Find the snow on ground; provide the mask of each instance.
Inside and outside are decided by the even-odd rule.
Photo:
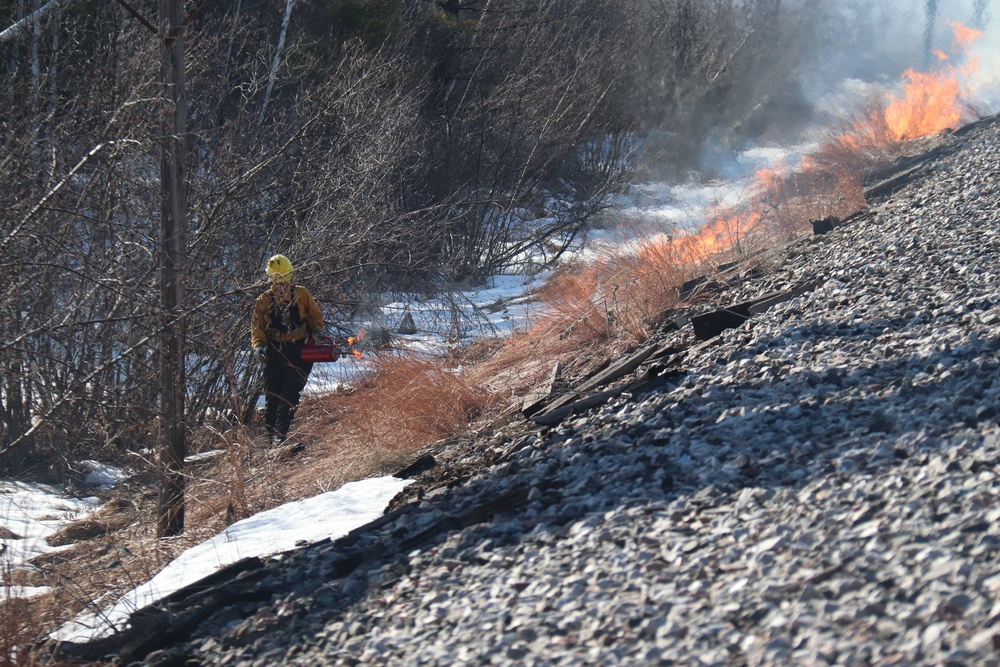
[[[62,526],[84,516],[98,508],[100,501],[95,497],[77,499],[65,497],[59,489],[47,485],[13,481],[0,481],[0,566],[4,571],[25,566],[28,560],[34,557],[63,549],[50,547],[44,540]],[[10,597],[27,597],[49,592],[48,588],[26,587],[0,587],[0,600]]]
[[[127,478],[127,473],[112,466],[91,460],[87,460],[81,462],[76,466],[79,472],[83,474],[83,482],[89,486],[99,489],[110,488]]]
[[[508,337],[519,331],[527,331],[538,316],[540,304],[532,299],[533,292],[540,288],[550,273],[530,275],[500,275],[492,277],[481,287],[444,294],[427,301],[395,301],[382,306],[382,313],[388,326],[395,330],[407,312],[412,316],[417,333],[408,335],[394,334],[393,349],[375,352],[379,354],[402,348],[410,352],[432,356],[446,353],[449,347],[488,337]],[[363,351],[360,358],[345,354],[338,362],[314,364],[304,394],[320,394],[354,384],[358,378],[371,371],[372,352]]]
[[[648,233],[697,230],[706,222],[706,212],[718,207],[736,207],[751,195],[754,174],[765,168],[780,173],[797,168],[802,158],[814,148],[815,144],[809,143],[789,147],[759,146],[734,154],[721,154],[707,161],[715,163],[719,177],[711,180],[694,179],[686,183],[674,185],[660,182],[646,182],[634,184],[614,201],[612,216],[642,230],[645,226]]]
[[[220,568],[245,558],[269,556],[293,549],[301,540],[312,542],[327,538],[337,538],[379,517],[390,500],[410,482],[391,477],[381,477],[346,484],[337,490],[308,499],[292,502],[235,523],[218,535],[184,552],[148,582],[125,595],[114,605],[97,613],[85,614],[54,633],[53,638],[66,641],[85,642],[110,634],[124,625],[131,613],[211,574]]]

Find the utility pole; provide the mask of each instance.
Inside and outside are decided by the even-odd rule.
[[[185,319],[183,315],[186,250],[185,134],[186,130],[185,89],[185,56],[182,29],[183,21],[182,0],[159,0],[159,18],[158,31],[161,44],[161,212],[159,274],[161,299],[160,392],[161,419],[158,442],[161,473],[158,512],[158,537],[167,537],[183,533],[185,482],[184,474],[185,442],[185,400],[186,380],[184,364]]]
[[[985,31],[989,19],[988,4],[987,0],[975,0],[973,9],[974,13],[973,22],[973,27],[979,30]]]
[[[938,0],[926,0],[925,9],[924,51],[924,70],[928,69],[933,61],[933,49],[935,32],[938,13]]]

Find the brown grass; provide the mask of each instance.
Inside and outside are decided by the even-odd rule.
[[[534,338],[555,336],[576,345],[608,344],[614,346],[633,345],[646,339],[656,318],[665,311],[678,306],[680,285],[703,269],[703,257],[692,259],[690,247],[681,240],[637,223],[629,226],[628,236],[598,259],[585,265],[565,267],[549,280],[538,296],[545,305],[546,311],[528,336]]]
[[[720,212],[701,235],[678,238],[646,229],[631,230],[630,240],[597,261],[560,270],[538,295],[547,310],[527,333],[502,341],[482,341],[443,360],[395,353],[373,356],[375,373],[365,377],[352,389],[303,400],[292,436],[306,447],[300,452],[269,447],[254,427],[221,425],[195,434],[199,450],[222,450],[221,456],[189,467],[186,534],[176,539],[156,540],[155,479],[136,479],[118,489],[109,524],[119,529],[38,560],[35,569],[3,573],[6,584],[53,585],[53,595],[0,603],[0,666],[37,664],[33,648],[52,630],[84,609],[104,607],[104,595],[124,592],[144,582],[185,549],[217,533],[232,522],[291,500],[338,488],[346,482],[397,471],[429,445],[504,421],[518,409],[517,400],[544,380],[558,360],[567,376],[579,376],[653,334],[658,316],[679,305],[680,286],[691,277],[708,274],[718,262],[751,257],[748,261],[761,261],[757,251],[809,232],[809,221],[831,215],[843,218],[864,206],[862,173],[897,156],[904,147],[889,138],[877,104],[837,128],[797,173],[777,178],[767,173],[749,186],[746,206],[740,211]]]
[[[461,372],[438,360],[407,353],[379,354],[373,359],[374,375],[367,379],[362,388],[343,398],[344,409],[353,417],[354,437],[386,452],[410,451],[464,429],[490,404],[489,393],[464,381]]]

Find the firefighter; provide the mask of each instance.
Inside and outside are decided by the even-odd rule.
[[[257,298],[251,318],[251,341],[255,354],[263,366],[265,402],[265,428],[272,444],[279,444],[285,440],[313,364],[302,360],[301,351],[308,337],[324,335],[324,322],[322,314],[310,292],[304,287],[293,283],[293,266],[287,257],[279,254],[270,258],[265,266],[270,288]]]

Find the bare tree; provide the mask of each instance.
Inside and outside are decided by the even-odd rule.
[[[436,199],[456,202],[442,259],[456,278],[481,276],[502,268],[528,248],[552,241],[564,245],[602,205],[603,198],[623,172],[623,137],[630,127],[609,111],[620,81],[613,73],[621,43],[615,27],[621,24],[621,13],[611,2],[546,0],[542,2],[485,0],[452,6],[464,20],[436,28],[429,39],[446,44],[435,65],[437,94],[433,99],[438,123],[435,150],[438,157],[429,176]]]
[[[275,50],[273,61],[269,72],[263,101],[258,115],[257,126],[258,132],[263,123],[270,100],[275,80],[281,60],[284,46],[288,32],[288,28],[295,0],[286,0],[286,6],[278,40]]]
[[[49,0],[49,1],[33,10],[30,14],[24,16],[8,27],[0,32],[0,43],[9,42],[19,37],[30,28],[34,28],[38,26],[48,12],[58,7],[59,0]]]

